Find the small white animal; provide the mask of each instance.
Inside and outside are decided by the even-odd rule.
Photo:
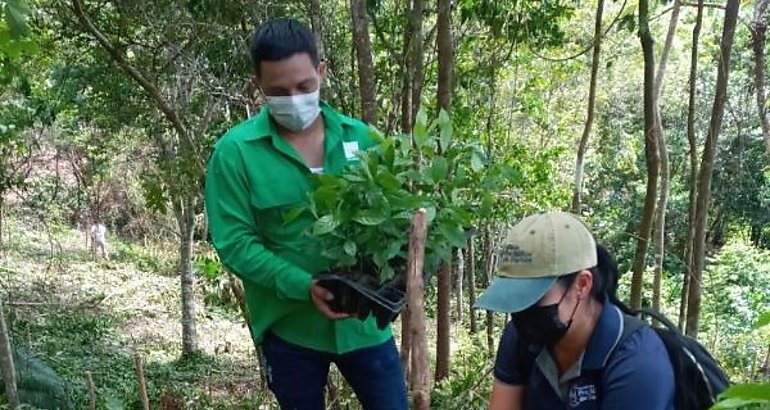
[[[99,221],[98,221],[92,225],[90,229],[91,241],[91,250],[94,255],[98,255],[98,251],[105,259],[109,260],[108,248],[106,238],[107,232],[107,228]]]

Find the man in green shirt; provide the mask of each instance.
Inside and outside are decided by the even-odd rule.
[[[277,19],[265,23],[256,30],[251,39],[250,51],[256,83],[266,97],[266,106],[257,114],[232,128],[218,142],[208,164],[205,196],[213,243],[224,265],[243,280],[251,323],[251,332],[255,343],[261,344],[267,367],[268,383],[283,409],[320,410],[324,408],[324,392],[330,364],[335,362],[366,410],[406,410],[407,403],[404,377],[390,327],[379,331],[372,316],[363,321],[332,311],[327,304],[334,296],[315,282],[313,275],[329,269],[333,261],[322,257],[319,242],[304,233],[315,219],[307,212],[290,222],[283,222],[287,213],[308,201],[308,194],[313,188],[310,176],[314,173],[340,174],[345,166],[357,160],[356,153],[373,145],[367,124],[336,112],[319,98],[319,89],[325,74],[325,65],[319,59],[314,37],[306,27],[293,19]]]

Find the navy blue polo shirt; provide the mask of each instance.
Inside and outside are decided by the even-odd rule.
[[[619,345],[623,329],[623,314],[618,307],[606,302],[599,319],[585,351],[575,365],[560,376],[556,363],[547,349],[543,349],[536,357],[529,376],[518,369],[517,333],[511,321],[507,324],[499,344],[494,371],[495,378],[505,384],[525,386],[523,410],[554,410],[559,409],[600,410],[673,410],[675,388],[673,370],[664,344],[650,327],[644,326],[629,336]]]

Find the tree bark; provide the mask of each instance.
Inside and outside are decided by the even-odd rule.
[[[653,222],[655,210],[659,172],[659,158],[658,139],[655,128],[656,116],[654,94],[655,72],[653,41],[649,26],[649,0],[639,0],[639,34],[643,52],[644,62],[644,121],[645,155],[647,170],[647,185],[642,218],[639,229],[633,272],[631,288],[631,309],[639,309],[642,304],[642,294],[643,276],[647,266],[646,259]]]
[[[453,88],[454,53],[451,20],[451,0],[438,0],[437,33],[438,75],[438,101],[439,107],[444,109],[447,113],[451,113]]]
[[[574,178],[573,195],[571,208],[573,213],[579,214],[581,210],[584,172],[584,159],[587,148],[594,119],[596,92],[601,51],[602,29],[602,23],[604,4],[604,0],[598,0],[595,19],[595,25],[592,62],[591,69],[586,120],[584,126],[582,135],[579,143],[576,162]]]
[[[494,264],[494,245],[492,239],[491,227],[486,224],[484,231],[484,246],[485,256],[484,263],[487,288],[491,284],[492,280]],[[487,344],[487,351],[491,358],[495,351],[494,324],[494,313],[491,311],[487,311],[485,324]]]
[[[464,292],[465,270],[465,255],[462,249],[458,249],[456,252],[456,265],[457,269],[455,298],[456,296],[457,323],[462,325],[464,316]]]
[[[372,125],[376,124],[377,109],[376,92],[370,35],[366,0],[351,0],[350,5],[353,24],[353,35],[358,67],[358,75],[362,109],[362,113],[364,121]]]
[[[424,57],[423,42],[422,17],[424,9],[424,0],[412,0],[412,6],[410,16],[411,47],[410,52],[411,84],[410,88],[411,92],[411,118],[413,122],[420,108],[423,83],[424,69]]]
[[[765,88],[765,55],[764,50],[766,39],[767,24],[766,19],[766,12],[770,1],[766,0],[757,0],[754,9],[754,18],[751,24],[751,32],[752,46],[754,58],[754,77],[756,96],[756,100],[761,127],[766,149],[767,155],[770,156],[770,120],[767,114],[767,96]]]
[[[96,410],[96,399],[95,386],[93,380],[92,374],[90,371],[86,371],[86,376],[87,388],[89,400],[88,409],[91,410]]]
[[[324,61],[325,58],[324,32],[323,17],[323,11],[320,0],[308,0],[308,8],[310,13],[311,29],[315,37],[319,58]]]
[[[655,78],[654,93],[655,119],[655,126],[658,143],[660,162],[660,186],[653,230],[654,256],[653,308],[653,309],[660,312],[661,291],[665,257],[665,239],[666,217],[670,183],[670,169],[668,149],[660,112],[660,100],[664,85],[664,80],[668,58],[673,42],[681,8],[680,0],[674,0],[671,18],[666,38]]]
[[[679,328],[684,332],[687,307],[687,301],[693,268],[693,259],[692,255],[694,236],[696,203],[697,197],[698,153],[695,126],[697,78],[699,39],[703,18],[704,0],[699,0],[695,24],[693,29],[690,67],[688,89],[688,106],[687,129],[690,167],[689,182],[688,232],[685,247],[685,253],[684,257],[685,267],[679,311]]]
[[[144,368],[144,361],[142,357],[139,353],[135,353],[134,357],[135,367],[135,371],[139,387],[139,394],[142,405],[142,410],[150,410],[149,401],[147,391],[145,375]]]
[[[196,326],[194,291],[194,274],[192,266],[192,261],[194,240],[193,239],[195,223],[193,212],[194,212],[194,200],[191,196],[183,200],[179,205],[175,207],[179,231],[181,235],[180,242],[180,265],[179,263],[182,295],[182,329],[183,355],[186,356],[193,354],[198,351],[198,342]]]
[[[476,299],[476,270],[475,247],[475,239],[472,235],[468,241],[468,255],[467,259],[468,263],[468,279],[467,292],[469,296],[469,304],[470,330],[471,334],[476,334],[478,331],[477,316],[474,307]]]
[[[436,357],[435,380],[439,382],[448,377],[449,373],[450,349],[451,309],[451,284],[452,268],[451,263],[443,263],[438,271],[437,278],[438,283],[437,298],[437,314]]]
[[[409,321],[410,325],[409,331],[413,345],[412,364],[413,376],[409,385],[412,393],[413,401],[413,409],[418,410],[428,410],[430,406],[430,376],[428,370],[429,361],[427,343],[423,277],[425,242],[427,234],[426,213],[425,209],[421,209],[415,213],[412,220],[407,265],[407,294],[410,317]]]
[[[705,258],[705,246],[706,228],[711,190],[711,182],[718,139],[722,123],[726,98],[731,56],[740,0],[728,0],[726,8],[720,50],[720,58],[717,77],[716,89],[709,127],[703,152],[698,180],[698,190],[695,219],[695,235],[693,247],[693,273],[689,289],[686,328],[686,334],[697,339],[701,301],[701,282]]]
[[[20,405],[19,400],[17,387],[16,372],[13,356],[13,351],[10,339],[10,332],[7,326],[4,312],[2,299],[0,296],[0,367],[2,371],[2,375],[5,388],[5,394],[10,408],[15,409]]]

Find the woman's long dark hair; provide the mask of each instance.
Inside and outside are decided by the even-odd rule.
[[[613,256],[604,246],[597,244],[596,248],[597,254],[597,265],[589,270],[593,276],[593,285],[591,293],[591,297],[600,302],[604,302],[605,297],[612,303],[618,306],[624,312],[628,314],[632,314],[632,310],[617,298],[617,291],[619,276],[619,272],[617,264]],[[570,287],[577,275],[576,273],[559,278],[559,282],[565,287]]]

